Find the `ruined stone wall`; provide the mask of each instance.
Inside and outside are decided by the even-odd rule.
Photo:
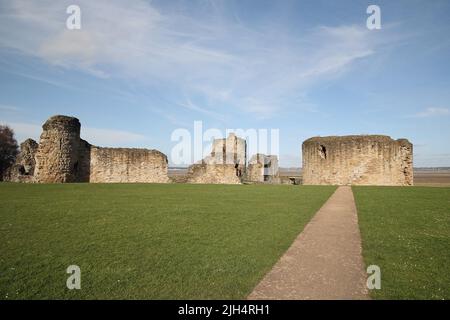
[[[20,152],[17,158],[17,162],[21,165],[23,166],[23,173],[31,176],[34,175],[35,165],[35,156],[37,152],[39,146],[37,142],[31,139],[27,139],[22,143],[20,145]]]
[[[272,155],[256,154],[250,159],[247,171],[247,180],[252,182],[267,183],[280,183],[279,175],[279,171],[278,160],[277,156]]]
[[[163,183],[168,182],[168,164],[167,157],[157,150],[112,148],[101,148],[90,145],[87,141],[80,139],[80,122],[76,118],[64,116],[53,116],[43,126],[43,131],[40,138],[40,143],[35,156],[36,163],[33,181],[44,183],[89,182],[122,182]]]
[[[90,182],[91,162],[91,152],[92,146],[86,141],[82,139],[80,139],[80,141],[78,151],[78,160],[77,181],[80,182]]]
[[[187,182],[190,183],[227,184],[234,184],[241,183],[246,171],[246,140],[239,138],[234,134],[232,132],[227,139],[217,139],[213,141],[211,154],[199,162],[189,167],[187,177]]]
[[[241,184],[241,177],[236,175],[236,170],[235,165],[219,164],[210,165],[206,164],[195,164],[190,166],[188,170],[188,176],[187,183],[212,184]]]
[[[89,181],[93,183],[166,183],[169,181],[167,173],[168,171],[168,164],[167,157],[162,153],[156,150],[117,148],[102,148],[92,146],[90,150],[90,177]]]
[[[35,178],[37,182],[44,183],[54,183],[77,182],[78,178],[78,153],[80,141],[80,123],[78,119],[72,117],[62,116],[52,116],[43,126],[43,131],[41,135],[38,151],[36,155],[36,165]]]
[[[27,139],[22,143],[20,145],[20,151],[17,157],[15,162],[7,171],[4,177],[4,181],[17,182],[34,182],[35,160],[35,156],[37,152],[38,146],[37,142],[31,139]]]
[[[406,139],[394,140],[387,136],[377,135],[361,135],[363,136],[321,137],[315,137],[307,140],[302,144],[303,164],[303,184],[310,185],[397,185],[402,186],[413,185],[413,145]]]
[[[238,167],[242,173],[245,173],[246,165],[246,140],[239,138],[232,132],[226,139],[216,139],[213,141],[212,150],[210,158],[215,164],[219,164],[238,165]],[[208,162],[208,158],[204,160]]]
[[[252,162],[252,160],[250,160],[249,165],[247,169],[247,180],[254,182],[264,182],[264,165],[263,163],[258,161]]]

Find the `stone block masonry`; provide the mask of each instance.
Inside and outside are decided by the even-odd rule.
[[[90,183],[144,183],[148,182],[157,183],[168,183],[168,178],[167,174],[168,168],[167,159],[164,154],[156,150],[117,148],[107,148],[91,147],[90,158]]]
[[[90,145],[87,141],[80,138],[80,132],[81,124],[77,118],[57,115],[52,117],[44,123],[39,145],[29,142],[21,146],[21,155],[18,159],[17,165],[24,167],[23,174],[16,174],[10,181],[19,181],[45,183],[89,182],[98,183],[165,183],[169,182],[167,157],[162,153],[156,150],[120,148],[103,148]],[[34,155],[35,163],[29,159]],[[26,159],[27,168],[22,162]]]
[[[273,155],[257,154],[250,159],[249,164],[247,170],[247,180],[252,182],[265,183],[271,183],[275,184],[280,183],[278,160],[277,156]]]
[[[53,116],[44,123],[36,158],[36,169],[35,176],[36,182],[45,183],[55,183],[78,182],[78,165],[80,138],[80,131],[81,125],[78,119],[72,117],[62,116]]]
[[[21,182],[32,182],[34,178],[35,162],[35,156],[37,152],[39,146],[37,142],[31,139],[27,139],[22,143],[20,145],[20,151],[13,166],[8,169],[3,177],[4,181]]]
[[[124,148],[106,148],[95,146],[80,138],[81,125],[79,120],[73,117],[58,115],[50,118],[44,123],[39,144],[30,139],[21,144],[21,149],[14,165],[7,170],[3,178],[7,181],[22,182],[53,183],[87,182],[98,183],[170,183],[168,175],[168,161],[166,156],[157,150]],[[408,186],[413,185],[413,145],[406,139],[394,140],[387,136],[378,135],[314,137],[303,142],[302,148],[303,158],[303,184],[310,185],[377,185]],[[276,184],[281,182],[278,170],[278,158],[272,155],[257,154],[252,157],[247,166],[247,150],[246,141],[232,133],[225,139],[217,139],[213,141],[211,154],[189,167],[187,175],[181,182],[216,184],[266,183]]]
[[[358,136],[345,136],[315,137],[305,140],[302,146],[303,164],[303,184],[308,185],[373,185],[408,186],[413,185],[413,145],[406,139],[394,140],[387,136],[379,135],[362,135]]]
[[[246,139],[238,138],[233,132],[225,139],[216,139],[213,141],[211,154],[199,162],[192,165],[188,168],[187,183],[193,183],[218,184],[241,184],[246,171]]]
[[[242,182],[240,176],[238,176],[235,165],[221,164],[207,164],[203,163],[201,164],[197,164],[191,165],[188,169],[188,176],[187,183],[210,184],[239,184]]]

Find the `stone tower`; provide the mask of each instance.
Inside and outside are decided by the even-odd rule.
[[[76,182],[77,180],[79,165],[80,128],[81,126],[79,120],[73,117],[56,115],[47,120],[43,126],[43,131],[40,138],[40,142],[38,151],[36,155],[36,163],[35,174],[37,182],[46,183],[55,183]]]
[[[302,148],[303,162],[303,184],[310,185],[393,185],[404,186],[413,185],[413,145],[406,139],[394,140],[387,136],[378,135],[314,137],[303,142]]]
[[[228,184],[240,184],[246,172],[246,140],[238,137],[234,133],[230,133],[226,139],[216,139],[213,141],[211,154],[203,159],[201,161],[190,166],[188,170],[188,175],[187,182],[192,183]]]
[[[274,155],[256,154],[250,159],[247,171],[247,179],[250,181],[264,183],[262,182],[273,183],[280,183],[279,175],[278,156]]]
[[[18,155],[14,164],[8,169],[3,177],[5,181],[20,182],[34,182],[35,160],[35,155],[38,149],[38,143],[32,139],[28,139],[20,144],[20,151]]]
[[[230,133],[226,139],[215,139],[212,146],[211,158],[212,158],[214,164],[219,164],[234,165],[236,169],[241,170],[241,175],[245,173],[246,165],[246,141],[243,139],[236,136],[235,133]]]

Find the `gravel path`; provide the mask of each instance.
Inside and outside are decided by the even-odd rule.
[[[361,241],[355,204],[351,187],[341,185],[316,214],[286,252],[248,297],[248,299],[346,299],[369,299],[368,291],[366,287],[366,280],[367,276],[361,254]]]

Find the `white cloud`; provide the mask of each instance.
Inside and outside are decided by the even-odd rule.
[[[164,84],[179,94],[171,101],[197,112],[221,118],[221,110],[231,108],[237,111],[251,113],[263,118],[270,117],[283,108],[287,107],[287,97],[301,93],[319,81],[339,76],[357,60],[370,56],[380,44],[379,40],[363,26],[318,27],[295,36],[268,25],[258,25],[251,29],[224,14],[218,6],[199,19],[181,10],[158,10],[153,3],[141,0],[120,1],[116,0],[77,1],[82,13],[82,29],[74,31],[65,30],[65,9],[72,1],[35,1],[15,0],[8,2],[9,6],[2,17],[0,29],[0,44],[40,58],[48,63],[66,68],[80,70],[101,78],[114,77],[140,81],[150,86]],[[198,97],[205,102],[198,106]]]
[[[129,147],[135,145],[139,145],[148,138],[143,135],[126,131],[110,129],[82,127],[81,130],[81,137],[94,145],[105,147]],[[37,124],[29,123],[11,122],[6,124],[14,130],[17,141],[21,142],[29,138],[31,138],[38,142],[42,131],[42,126]]]
[[[423,111],[417,113],[410,116],[408,117],[419,118],[423,118],[441,116],[445,116],[450,115],[450,109],[446,108],[440,108],[431,107],[427,108]]]
[[[188,109],[194,111],[201,113],[206,114],[216,119],[220,120],[224,120],[225,118],[225,116],[219,113],[215,112],[199,106],[195,104],[188,98],[186,98],[186,102],[184,102],[178,103],[178,105]]]
[[[15,106],[9,105],[0,104],[0,111],[11,112],[17,112],[21,110],[20,108]]]

